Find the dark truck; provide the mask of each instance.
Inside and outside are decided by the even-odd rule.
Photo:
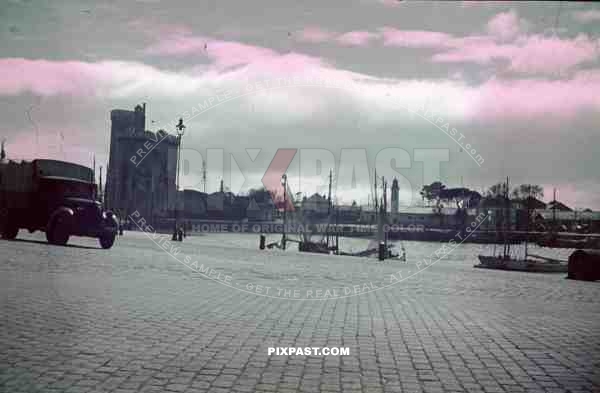
[[[45,231],[48,242],[52,244],[65,245],[71,235],[98,238],[103,249],[112,248],[118,229],[118,221],[112,212],[103,210],[101,203],[96,198],[97,191],[92,169],[80,165],[56,160],[37,159],[32,161],[14,162],[16,161],[0,162],[0,233],[4,239],[13,239],[17,236],[19,229],[24,228],[32,232],[39,230]]]

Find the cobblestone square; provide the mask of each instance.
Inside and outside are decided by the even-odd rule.
[[[4,392],[317,392],[600,392],[600,284],[566,280],[563,274],[533,274],[473,269],[478,247],[467,244],[422,272],[392,287],[344,298],[323,300],[299,300],[260,296],[229,287],[189,270],[141,233],[127,232],[111,250],[101,250],[94,239],[73,239],[68,247],[48,246],[41,235],[29,235],[21,231],[20,240],[0,242],[0,390]],[[188,238],[179,245],[181,253],[232,277],[234,286],[258,285],[305,290],[375,282],[377,277],[398,271],[398,262],[379,262],[370,259],[258,250],[258,235],[213,234]],[[350,356],[268,356],[268,347],[306,347],[349,347]],[[437,243],[411,243],[407,245],[409,261],[435,251]]]

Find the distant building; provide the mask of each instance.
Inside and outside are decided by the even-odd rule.
[[[122,219],[136,211],[149,223],[154,225],[155,221],[173,217],[176,199],[176,153],[177,141],[175,136],[169,135],[164,131],[152,132],[145,130],[145,105],[137,105],[133,111],[117,109],[111,111],[111,123],[110,152],[106,184],[106,206],[119,214]],[[183,210],[183,201],[179,201],[179,209]]]
[[[189,219],[199,219],[206,218],[207,214],[207,195],[206,193],[194,190],[183,190],[184,198],[184,218]]]
[[[315,215],[327,215],[329,211],[329,202],[328,198],[317,193],[311,196],[302,202],[302,210],[305,212],[309,212]]]
[[[396,178],[395,177],[392,183],[391,194],[391,212],[394,213],[398,213],[399,209],[399,187],[398,182]]]
[[[341,205],[339,206],[335,206],[334,214],[336,215],[336,219],[338,223],[343,224],[356,224],[360,222],[362,212],[362,208],[355,204],[348,206]]]
[[[248,205],[246,209],[246,216],[249,221],[269,221],[273,220],[273,214],[275,206],[271,199],[266,200],[261,202],[257,202],[254,198],[249,199]]]
[[[546,209],[547,205],[542,201],[534,197],[529,197],[524,199],[513,199],[511,202],[511,206],[516,209],[522,209],[537,210]]]
[[[552,201],[547,204],[547,209],[551,210],[562,211],[573,211],[572,209],[559,201]]]

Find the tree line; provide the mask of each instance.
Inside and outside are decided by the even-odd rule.
[[[523,201],[528,205],[535,202],[536,199],[543,197],[543,189],[540,185],[530,184],[522,184],[508,191],[505,183],[498,183],[491,186],[487,189],[483,195],[476,191],[468,188],[462,187],[449,188],[440,181],[436,181],[422,187],[420,194],[424,202],[426,201],[438,207],[443,207],[444,205],[451,205],[460,208],[483,206],[493,207],[494,206],[505,206],[508,199]]]

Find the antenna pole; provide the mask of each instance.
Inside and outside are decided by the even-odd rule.
[[[206,169],[206,164],[204,160],[203,161],[202,174],[203,188],[203,192],[206,193],[206,174],[207,176]]]

